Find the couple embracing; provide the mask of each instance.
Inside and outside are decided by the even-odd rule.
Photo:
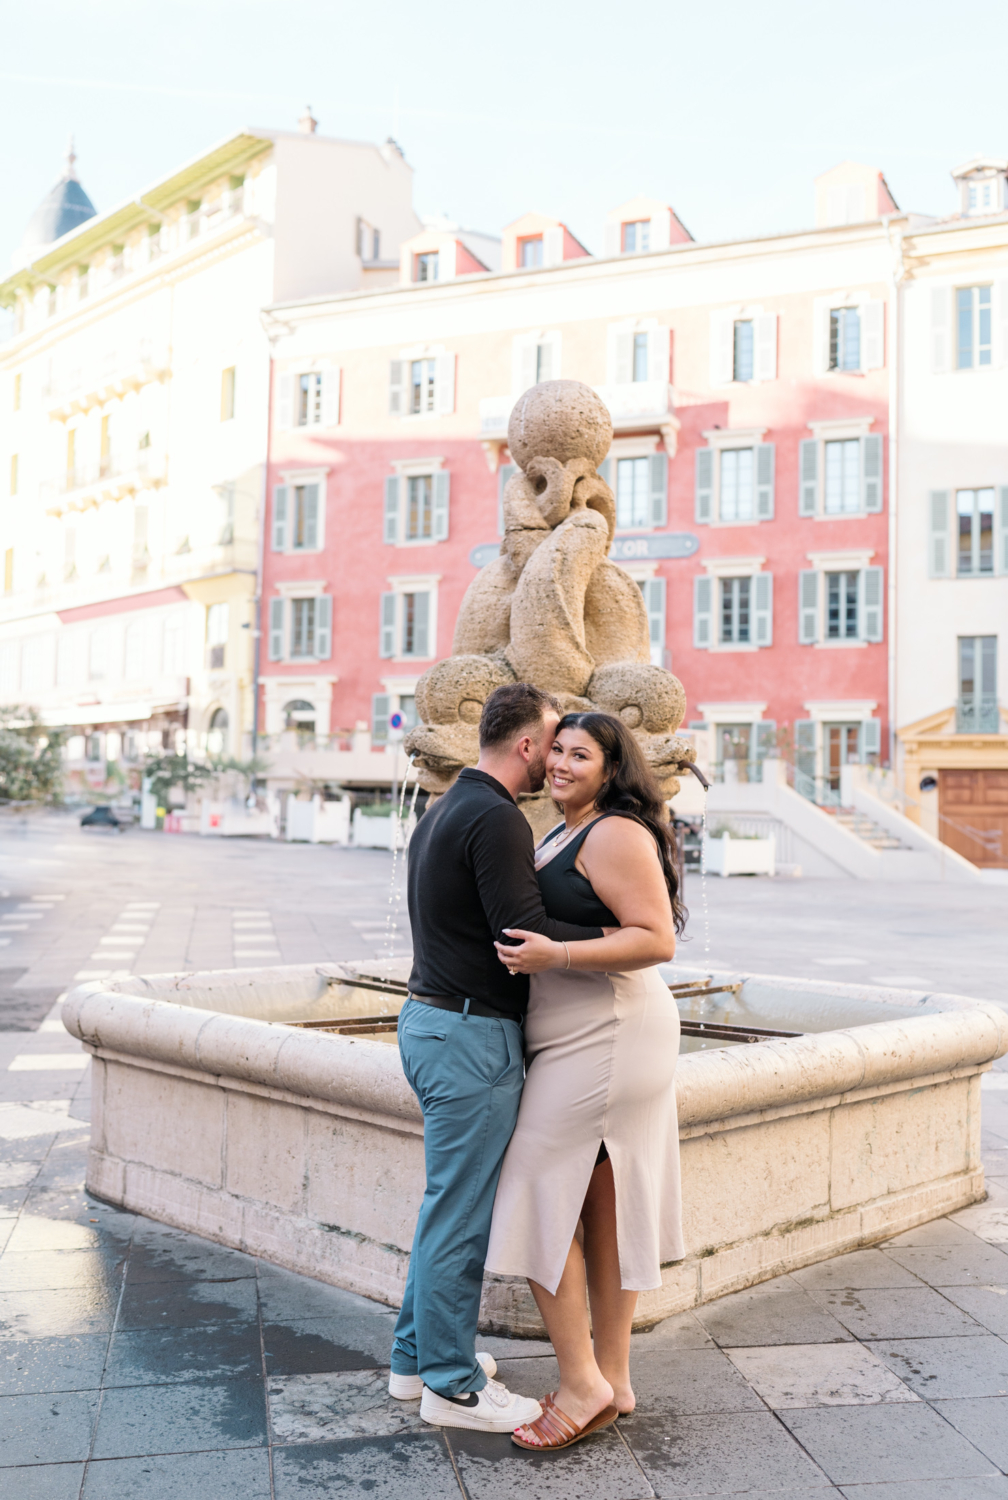
[[[629,1368],[631,1324],[638,1293],[661,1285],[660,1264],[682,1257],[678,1142],[673,1081],[679,1038],[678,1009],[655,965],[671,959],[684,918],[667,809],[634,737],[619,718],[597,712],[562,714],[557,700],[529,684],[501,686],[487,699],[479,726],[480,758],[422,818],[410,843],[408,890],[415,959],[397,1033],[404,1072],[423,1109],[426,1181],[391,1358],[390,1394],[403,1400],[421,1396],[421,1417],[435,1425],[513,1433],[514,1443],[538,1451],[563,1449],[635,1407]],[[527,1277],[559,1361],[560,1387],[540,1400],[511,1392],[497,1380],[493,1357],[475,1348],[483,1271]],[[545,781],[564,818],[537,847],[515,798],[541,789]]]

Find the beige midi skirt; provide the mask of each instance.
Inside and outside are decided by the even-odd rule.
[[[556,1293],[601,1143],[606,1143],[614,1174],[619,1258],[622,1289],[641,1291],[661,1286],[661,1265],[683,1257],[679,1152],[674,1081],[680,1034],[678,1008],[657,968],[625,973],[547,971],[532,976],[526,1031],[526,1077],[516,1127],[505,1155],[495,1201],[486,1269],[497,1274],[527,1277]]]

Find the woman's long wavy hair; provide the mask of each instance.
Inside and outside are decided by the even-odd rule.
[[[682,935],[688,914],[680,898],[680,876],[678,851],[665,802],[655,778],[634,736],[619,717],[600,711],[570,712],[561,719],[556,732],[576,728],[585,731],[598,745],[604,757],[605,779],[595,805],[601,811],[618,813],[642,824],[654,837],[669,894],[676,932]]]

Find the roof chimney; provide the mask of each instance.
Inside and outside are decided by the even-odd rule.
[[[301,133],[308,134],[312,134],[316,133],[318,122],[313,116],[310,105],[306,105],[304,112],[299,119],[298,123],[298,127]]]

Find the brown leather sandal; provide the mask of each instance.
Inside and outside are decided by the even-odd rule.
[[[558,1451],[572,1445],[592,1433],[610,1425],[616,1420],[619,1414],[615,1405],[608,1405],[580,1429],[553,1401],[554,1393],[549,1393],[542,1401],[543,1411],[541,1416],[530,1423],[522,1424],[512,1435],[512,1442],[519,1447],[533,1452]],[[535,1434],[539,1438],[538,1442],[526,1440],[519,1435],[522,1431]]]

